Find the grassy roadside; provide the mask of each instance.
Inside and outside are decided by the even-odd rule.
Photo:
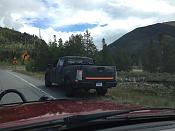
[[[3,62],[0,62],[0,68],[2,69],[6,69],[11,70],[15,72],[23,74],[34,77],[35,78],[40,80],[44,80],[44,72],[32,72],[26,71],[25,66],[26,65],[17,65],[15,66],[11,64]]]
[[[118,72],[118,84],[116,88],[111,88],[106,96],[113,101],[117,103],[126,104],[136,104],[141,106],[154,107],[171,107],[175,108],[175,101],[173,101],[175,98],[175,74],[165,73],[158,73],[140,72]],[[163,81],[164,82],[171,82],[171,84],[167,84],[159,83]],[[149,83],[149,81],[155,81],[155,83]]]
[[[4,62],[0,62],[0,68],[3,69],[15,69],[14,65],[13,65],[9,63]]]
[[[135,85],[128,86],[121,84],[120,84],[115,88],[110,89],[107,95],[111,100],[117,103],[126,104],[134,104],[142,106],[153,107],[174,107],[175,109],[175,102],[173,101],[175,98],[175,89],[173,88],[167,88],[162,85],[160,85],[156,87],[154,85],[150,85],[150,87],[145,88],[139,87]]]
[[[137,81],[154,81],[158,82],[161,81],[174,82],[175,80],[175,74],[165,73],[157,73],[141,72],[118,72],[118,81],[124,81],[126,79],[132,81],[133,81],[134,78],[136,82]]]

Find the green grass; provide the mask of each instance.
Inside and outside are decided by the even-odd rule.
[[[3,69],[11,69],[15,67],[15,66],[9,63],[5,62],[0,62],[0,68]]]
[[[156,87],[144,88],[131,85],[133,86],[131,87],[127,87],[123,85],[119,85],[115,88],[110,89],[107,95],[109,97],[114,101],[117,103],[126,104],[134,104],[142,106],[151,107],[175,107],[175,100],[174,102],[175,96],[175,91],[172,87],[171,89],[165,88],[158,88],[160,87],[154,88]]]
[[[22,65],[18,64],[16,66],[7,62],[0,62],[0,68],[2,69],[6,69],[11,70],[15,72],[16,72],[30,76],[31,76],[38,79],[43,80],[44,80],[44,72],[32,72],[26,71],[25,66],[26,65]]]
[[[132,79],[134,78],[139,81],[144,81],[142,80],[147,81],[173,81],[174,83],[175,79],[175,74],[165,73],[157,73],[141,72],[118,72],[118,81],[121,81],[121,77],[123,79],[128,78]]]

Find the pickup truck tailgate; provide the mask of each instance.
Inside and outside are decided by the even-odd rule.
[[[83,79],[86,80],[113,80],[115,79],[115,75],[116,69],[114,66],[84,66],[83,69]]]

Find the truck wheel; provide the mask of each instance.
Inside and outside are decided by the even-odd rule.
[[[107,89],[98,89],[96,90],[98,95],[102,95],[102,96],[106,94],[107,93]]]
[[[47,74],[45,74],[45,86],[47,87],[51,87],[52,85],[51,81],[50,80],[50,76]]]
[[[66,96],[71,97],[75,96],[74,95],[74,91],[71,83],[67,80],[65,82],[65,88]]]

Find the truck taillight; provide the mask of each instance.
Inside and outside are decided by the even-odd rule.
[[[83,78],[83,71],[81,70],[77,70],[76,79],[77,80],[82,80]]]

